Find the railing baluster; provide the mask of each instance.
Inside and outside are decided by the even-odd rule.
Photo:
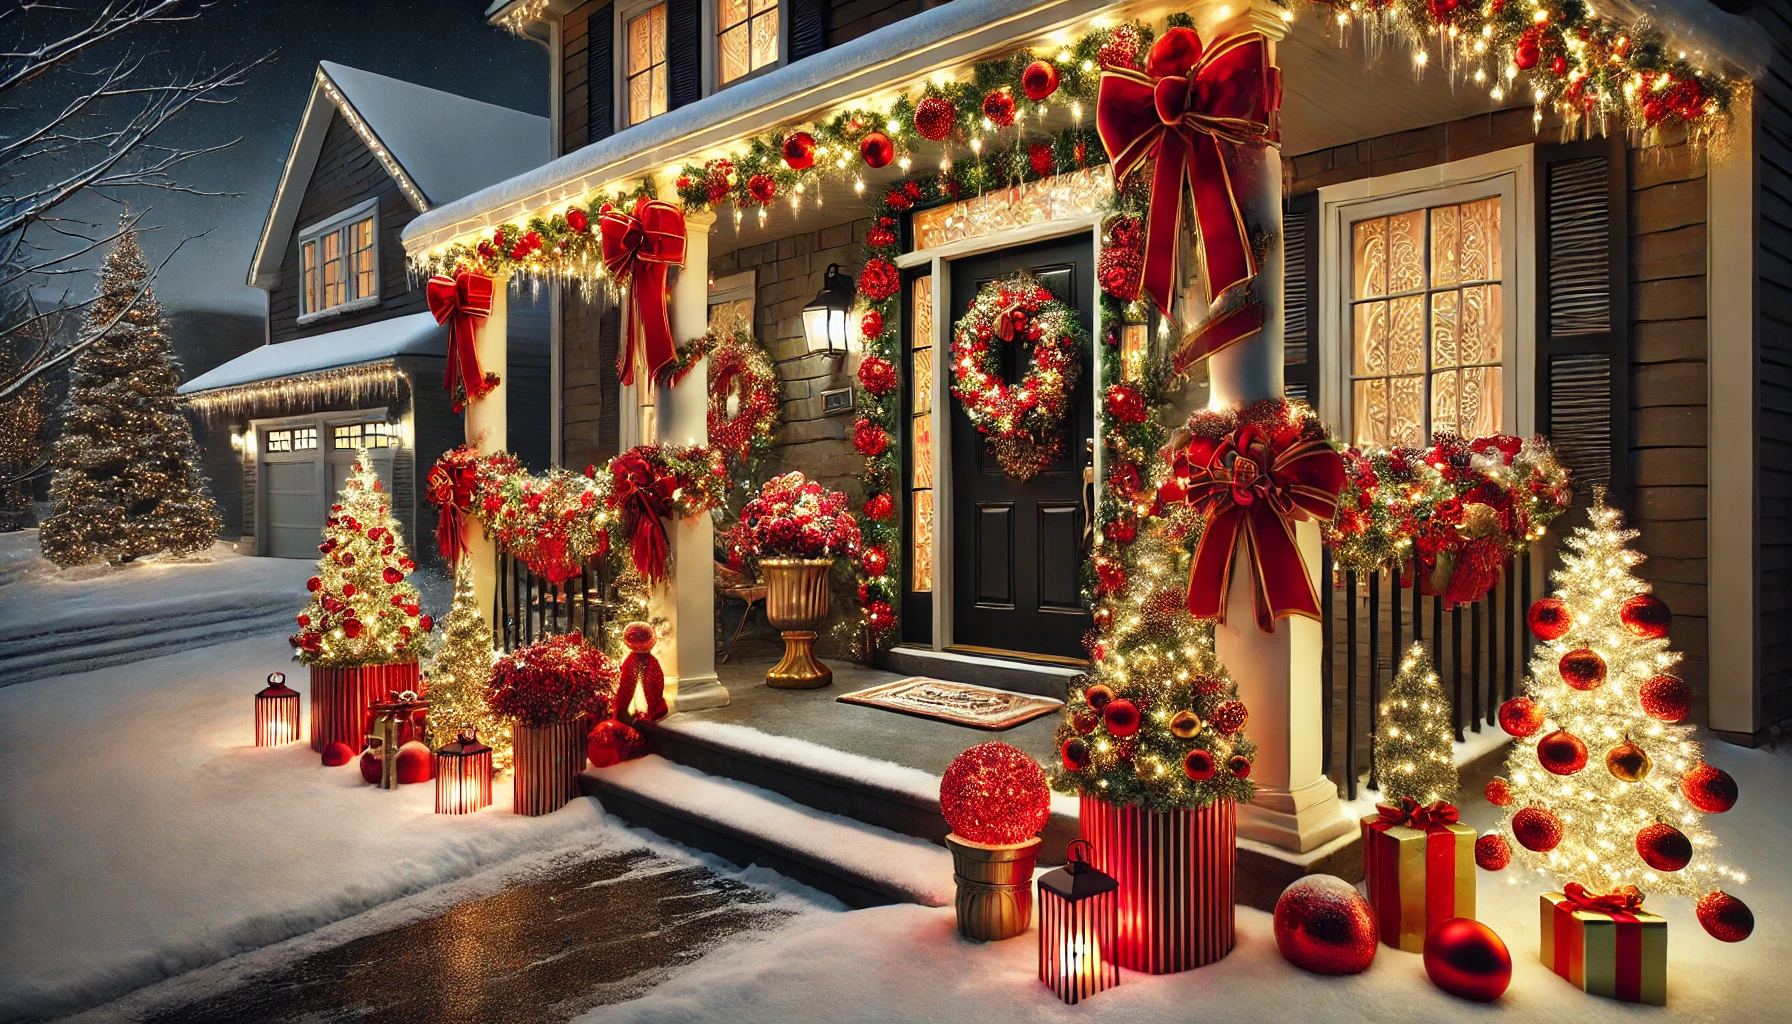
[[[1333,766],[1334,739],[1333,734],[1335,688],[1335,635],[1334,616],[1336,604],[1331,549],[1326,547],[1322,549],[1321,579],[1322,583],[1321,614],[1322,640],[1321,680],[1323,693],[1322,712],[1322,770],[1329,776]]]
[[[1516,647],[1517,640],[1515,630],[1520,617],[1517,601],[1518,590],[1516,574],[1516,562],[1508,558],[1506,566],[1504,594],[1506,616],[1502,647],[1504,655],[1503,664],[1503,683],[1502,700],[1510,700],[1515,694],[1515,681],[1519,673],[1518,657]]]
[[[1455,737],[1458,742],[1463,739],[1464,725],[1462,662],[1462,606],[1458,604],[1450,611],[1451,629],[1451,677],[1454,696],[1452,716]]]
[[[1413,642],[1418,643],[1424,642],[1424,624],[1422,590],[1419,577],[1419,568],[1415,560],[1413,567],[1411,592],[1412,598]]]
[[[1534,602],[1532,586],[1531,553],[1528,548],[1521,557],[1522,589],[1518,606],[1521,610],[1520,614],[1528,616],[1529,607]],[[1528,672],[1533,648],[1533,638],[1528,627],[1520,633],[1522,656],[1522,663]]]
[[[1472,715],[1471,720],[1473,731],[1480,733],[1484,716],[1482,705],[1482,602],[1478,602],[1470,607],[1471,635],[1470,653],[1471,663]]]
[[[1347,799],[1354,800],[1357,794],[1356,751],[1358,683],[1358,630],[1356,612],[1356,575],[1354,571],[1345,571],[1346,591],[1345,607],[1347,618],[1346,663],[1346,719],[1344,761]]]
[[[1373,740],[1378,721],[1378,708],[1381,676],[1380,663],[1380,570],[1375,570],[1367,576],[1369,652],[1368,699],[1368,735],[1367,753],[1370,788],[1376,788],[1377,774]]]

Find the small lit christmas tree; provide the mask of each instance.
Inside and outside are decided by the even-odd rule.
[[[40,532],[43,555],[58,564],[71,565],[101,561],[120,562],[162,551],[181,554],[208,549],[220,534],[220,514],[196,468],[199,450],[176,394],[181,375],[153,293],[144,287],[151,273],[133,232],[127,231],[103,262],[100,299],[91,306],[82,333],[105,332],[75,359],[68,398],[60,413],[62,434],[51,448],[53,510]]]
[[[476,730],[481,741],[491,748],[494,771],[508,770],[512,754],[509,723],[491,712],[485,700],[496,656],[490,627],[480,611],[475,593],[470,559],[462,558],[456,568],[454,601],[448,614],[442,621],[440,640],[426,669],[431,706],[429,714],[431,726],[437,735],[452,737],[461,732]]]
[[[1391,802],[1407,796],[1423,804],[1454,800],[1460,784],[1453,756],[1450,721],[1451,704],[1432,665],[1428,649],[1416,642],[1407,651],[1379,709],[1379,723],[1373,740],[1379,785],[1384,799]]]
[[[365,448],[358,449],[351,473],[325,521],[317,574],[306,581],[312,597],[298,619],[299,631],[288,637],[300,663],[336,668],[417,661],[424,647],[425,634],[434,627],[430,616],[421,612],[418,590],[406,579],[416,564],[408,557],[385,491]]]
[[[1627,546],[1638,536],[1596,491],[1590,524],[1566,539],[1561,569],[1552,574],[1553,593],[1533,606],[1528,619],[1539,640],[1532,657],[1526,694],[1502,705],[1499,719],[1517,738],[1506,761],[1511,800],[1499,830],[1516,841],[1513,854],[1522,865],[1602,894],[1632,884],[1645,893],[1714,898],[1721,883],[1743,879],[1713,857],[1716,842],[1702,825],[1703,814],[1728,810],[1737,793],[1730,776],[1703,762],[1690,725],[1681,724],[1691,711],[1686,685],[1671,673],[1681,657],[1668,646],[1669,610],[1633,572],[1644,557]]]

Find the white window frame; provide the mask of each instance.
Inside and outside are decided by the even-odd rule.
[[[723,85],[720,81],[719,0],[705,0],[700,7],[700,38],[703,59],[700,78],[700,94],[706,96],[762,76],[789,63],[789,13],[782,0],[778,0],[778,57],[773,63]],[[614,51],[612,63],[612,102],[614,121],[620,131],[644,122],[630,122],[629,117],[627,87],[627,26],[629,20],[666,0],[636,0],[612,5]],[[674,59],[668,34],[667,69]],[[668,103],[670,108],[670,83],[668,69]]]
[[[667,105],[670,113],[670,70],[672,57],[669,34],[669,0],[636,0],[630,3],[619,3],[615,5],[613,37],[615,41],[614,74],[615,122],[620,130],[645,123],[660,115],[652,115],[638,122],[630,120],[628,85],[628,45],[627,32],[630,21],[647,13],[656,6],[666,6],[668,17],[666,45]]]
[[[1318,388],[1318,412],[1342,437],[1355,439],[1350,387],[1352,362],[1351,280],[1353,263],[1351,226],[1359,221],[1413,209],[1498,196],[1500,200],[1502,263],[1502,426],[1505,433],[1527,436],[1535,431],[1535,400],[1537,255],[1536,251],[1534,146],[1526,145],[1429,167],[1319,188],[1320,216],[1319,289],[1320,320],[1319,355],[1323,372]]]
[[[300,299],[299,324],[305,324],[353,311],[377,306],[381,300],[381,248],[378,198],[374,197],[300,230],[298,280]],[[325,237],[333,234],[340,238],[344,263],[344,301],[330,306],[313,305],[321,302],[323,263],[321,248]],[[357,294],[358,277],[347,264],[351,251],[349,246],[351,226],[371,220],[371,254],[374,280],[369,294]],[[304,274],[304,250],[310,243],[319,246],[317,255],[318,294],[314,296]]]
[[[721,66],[720,35],[722,30],[720,10],[721,0],[706,0],[703,10],[703,27],[706,55],[706,92],[720,91],[754,79],[783,66],[788,60],[789,11],[784,8],[783,0],[774,0],[778,20],[777,35],[777,55],[771,63],[725,83],[721,79]],[[751,0],[747,0],[749,7],[749,23],[752,19]]]

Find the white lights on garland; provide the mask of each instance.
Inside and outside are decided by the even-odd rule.
[[[363,402],[367,400],[389,401],[402,395],[401,388],[409,386],[409,376],[390,362],[349,366],[207,390],[182,397],[188,407],[202,416],[234,415],[255,412],[281,412],[321,402]]]

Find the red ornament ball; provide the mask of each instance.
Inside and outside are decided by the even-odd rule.
[[[1741,900],[1721,891],[1715,891],[1699,898],[1696,904],[1697,917],[1701,925],[1712,937],[1725,942],[1739,942],[1749,937],[1754,927],[1754,917],[1751,910]]]
[[[917,105],[913,117],[915,129],[923,138],[937,142],[945,140],[951,134],[956,113],[953,103],[944,96],[925,96]]]
[[[1109,701],[1102,710],[1103,718],[1108,732],[1115,737],[1123,738],[1134,735],[1140,727],[1140,714],[1136,706],[1132,701],[1123,698]]]
[[[1738,799],[1739,793],[1736,782],[1728,773],[1706,763],[1702,762],[1681,777],[1680,788],[1683,796],[1697,809],[1705,813],[1723,813],[1732,808]]]
[[[1659,720],[1669,723],[1677,723],[1687,719],[1691,710],[1691,692],[1682,680],[1670,675],[1658,674],[1645,681],[1639,691],[1640,703],[1646,713]]]
[[[1098,711],[1102,710],[1115,696],[1113,689],[1105,684],[1095,684],[1086,688],[1084,692],[1084,699],[1088,706]]]
[[[1515,47],[1513,57],[1513,64],[1521,70],[1530,70],[1535,68],[1541,59],[1541,48],[1538,40],[1535,35],[1528,31],[1521,36]]]
[[[1626,600],[1620,609],[1620,621],[1631,634],[1643,639],[1659,639],[1668,636],[1672,618],[1670,609],[1663,601],[1651,594],[1638,594]]]
[[[1015,117],[1015,103],[1012,95],[1005,89],[998,89],[986,95],[982,103],[983,115],[997,127],[1006,127],[1013,124]]]
[[[1227,768],[1234,777],[1241,779],[1249,778],[1252,768],[1252,762],[1242,755],[1235,755],[1228,759]]]
[[[1239,701],[1226,701],[1215,708],[1209,717],[1209,721],[1224,735],[1233,735],[1245,726],[1248,717],[1247,707]]]
[[[1558,667],[1564,682],[1572,688],[1582,691],[1591,691],[1606,682],[1607,668],[1602,656],[1589,648],[1579,648],[1563,655],[1559,661]]]
[[[1114,30],[1107,41],[1099,49],[1097,55],[1098,62],[1102,67],[1111,69],[1122,68],[1136,69],[1138,65],[1139,38],[1136,30],[1130,25],[1122,25]]]
[[[1528,807],[1516,812],[1512,821],[1513,835],[1520,845],[1533,852],[1546,853],[1555,848],[1562,840],[1562,827],[1558,818],[1551,812],[1542,808]]]
[[[1098,713],[1088,710],[1083,710],[1072,715],[1071,722],[1074,731],[1081,735],[1089,735],[1101,724],[1102,718]]]
[[[424,743],[415,740],[404,743],[399,749],[395,759],[395,773],[399,784],[412,784],[430,781],[434,778],[433,765],[433,753]]]
[[[1658,822],[1642,828],[1636,837],[1635,844],[1638,855],[1652,868],[1659,871],[1670,872],[1681,870],[1691,861],[1693,851],[1690,840],[1679,830],[1663,822]]]
[[[888,493],[874,495],[868,499],[864,507],[866,517],[874,521],[883,521],[892,517],[894,510],[893,500]]]
[[[322,582],[320,576],[312,576],[306,582],[306,587],[309,592],[316,592],[321,588]]]
[[[392,566],[387,566],[383,572],[383,579],[389,584],[396,585],[403,581],[404,577],[403,572],[396,567]]]
[[[861,319],[861,334],[868,339],[875,339],[882,334],[884,326],[884,319],[881,313],[875,309],[867,312]],[[860,377],[864,379],[863,363],[861,364]],[[876,360],[880,357],[869,357]]]
[[[1087,769],[1093,763],[1087,742],[1079,737],[1072,737],[1064,741],[1060,748],[1061,763],[1067,771],[1079,771]]]
[[[1217,764],[1211,752],[1201,748],[1194,748],[1184,757],[1183,771],[1190,780],[1197,782],[1204,782],[1212,779],[1217,773]]]
[[[356,756],[352,747],[340,741],[329,743],[322,752],[321,758],[323,766],[332,767],[337,767],[348,764]]]
[[[787,167],[796,170],[807,169],[814,164],[816,144],[811,133],[799,131],[787,136],[782,144],[782,155]]]
[[[1038,101],[1046,99],[1056,90],[1059,84],[1059,72],[1053,64],[1045,60],[1034,60],[1023,69],[1021,77],[1022,92],[1031,100]]]
[[[595,726],[588,737],[586,753],[588,759],[595,768],[606,768],[646,753],[644,739],[636,729],[627,723],[614,719],[608,719]]]
[[[1544,737],[1538,742],[1537,749],[1538,760],[1545,769],[1556,775],[1565,776],[1575,774],[1585,767],[1588,757],[1587,747],[1581,739],[1566,731],[1558,729]]]
[[[1196,691],[1204,695],[1210,695],[1219,693],[1226,687],[1219,677],[1204,673],[1195,677],[1192,684]]]
[[[1351,884],[1332,875],[1311,875],[1295,881],[1280,895],[1273,916],[1274,933],[1280,954],[1293,965],[1316,974],[1339,975],[1360,973],[1372,964],[1378,943],[1378,930],[1372,910],[1363,895]]]
[[[1050,814],[1050,794],[1044,771],[1032,758],[1009,744],[992,741],[973,746],[956,757],[941,779],[940,800],[942,813],[955,834],[973,842],[989,845],[1012,845],[1027,842],[1043,828]]]
[[[381,780],[383,772],[382,758],[370,748],[365,750],[360,754],[359,765],[360,772],[365,782],[377,785]]]
[[[1499,871],[1507,867],[1511,859],[1511,850],[1504,837],[1498,834],[1491,833],[1480,837],[1476,841],[1474,852],[1476,865],[1487,871]]]
[[[871,395],[880,396],[886,394],[895,389],[898,384],[897,372],[889,361],[879,356],[869,356],[861,363],[858,374],[861,383]],[[868,322],[871,316],[878,316],[878,328],[881,333],[882,318],[873,310],[866,318]]]
[[[1438,988],[1453,995],[1473,1001],[1488,1002],[1498,999],[1509,986],[1513,967],[1511,955],[1502,940],[1487,926],[1473,919],[1457,917],[1442,922],[1427,935],[1423,948],[1423,960],[1427,975]]]
[[[1541,706],[1527,696],[1516,696],[1502,703],[1499,709],[1498,716],[1501,727],[1510,735],[1517,737],[1527,737],[1536,733],[1544,725],[1545,715]]]
[[[1543,641],[1553,641],[1565,634],[1573,626],[1573,616],[1561,598],[1545,597],[1533,603],[1527,613],[1527,624],[1534,636]]]
[[[1054,151],[1049,144],[1041,143],[1033,143],[1028,146],[1029,163],[1034,173],[1043,176],[1052,174],[1056,169],[1056,159]]]
[[[894,160],[894,145],[889,137],[881,132],[873,132],[866,135],[861,141],[860,146],[862,159],[866,165],[874,169],[880,169],[889,165]]]
[[[768,203],[776,196],[776,182],[769,174],[753,174],[748,181],[748,192],[757,201],[762,204]]]
[[[871,576],[881,576],[888,567],[888,557],[883,548],[878,546],[869,546],[861,554],[861,564],[867,574]]]
[[[1488,802],[1496,806],[1503,807],[1511,805],[1514,799],[1508,781],[1502,777],[1495,777],[1488,782],[1484,789],[1484,795]]]

